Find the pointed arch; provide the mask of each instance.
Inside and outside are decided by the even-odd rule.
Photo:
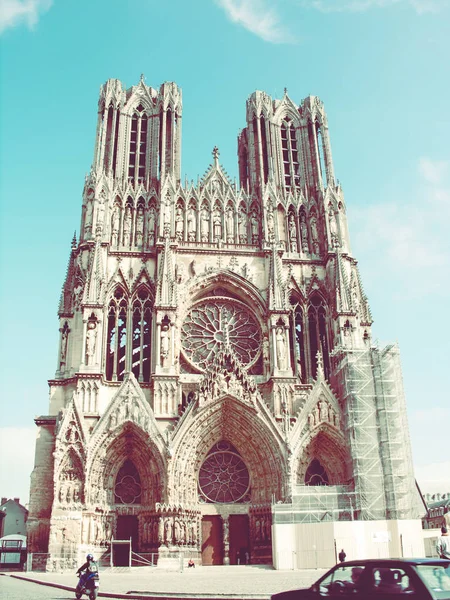
[[[104,493],[104,499],[109,505],[128,503],[139,504],[154,508],[155,503],[161,501],[166,484],[165,477],[166,467],[162,457],[155,443],[150,438],[149,434],[132,421],[126,421],[102,437],[101,443],[97,446],[90,465],[88,480],[89,484],[88,494],[90,502],[96,504],[99,500],[98,494]],[[141,496],[135,495],[134,502],[123,502],[124,498],[117,503],[116,486],[122,480],[122,474],[125,478],[130,472],[134,474],[135,480],[141,486],[139,492]],[[128,466],[133,465],[135,470],[124,467],[129,460]],[[126,484],[120,491],[126,494]]]
[[[253,407],[226,396],[213,403],[208,404],[194,416],[189,413],[183,427],[174,440],[174,458],[170,475],[171,479],[171,487],[176,495],[175,502],[198,503],[198,491],[197,484],[199,472],[212,447],[224,440],[224,431],[226,441],[233,446],[248,469],[251,489],[250,500],[254,504],[271,502],[273,497],[281,499],[287,482],[283,479],[286,466],[280,439],[276,438],[261,416]]]
[[[298,457],[298,462],[296,471],[297,477],[297,483],[301,485],[318,485],[315,481],[321,476],[323,481],[320,485],[342,485],[348,483],[349,477],[348,467],[349,461],[348,451],[345,446],[342,439],[327,425],[323,424],[307,441],[303,446],[301,453]]]

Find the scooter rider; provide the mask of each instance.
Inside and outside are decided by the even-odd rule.
[[[80,576],[83,572],[90,573],[96,573],[98,579],[98,566],[92,554],[87,554],[86,558],[86,562],[77,570],[76,574]]]

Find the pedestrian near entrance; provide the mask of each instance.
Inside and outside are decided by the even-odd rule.
[[[437,552],[440,558],[446,559],[450,559],[450,537],[447,529],[444,525],[441,529],[441,536],[438,537],[436,547]]]
[[[339,561],[340,562],[344,562],[346,558],[346,554],[344,550],[345,549],[341,549],[341,550],[338,555]]]

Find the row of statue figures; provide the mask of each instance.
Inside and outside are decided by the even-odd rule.
[[[146,208],[141,203],[135,208],[128,202],[123,210],[121,203],[116,201],[112,209],[110,224],[110,241],[113,248],[146,250],[152,248],[162,233],[166,233],[181,243],[219,243],[249,245],[258,245],[261,239],[277,240],[284,243],[289,252],[320,255],[320,240],[317,215],[313,212],[307,217],[306,212],[302,211],[296,216],[292,211],[282,217],[288,222],[275,232],[276,221],[274,208],[269,201],[266,211],[266,231],[261,231],[261,217],[257,207],[252,207],[248,212],[242,204],[237,211],[230,203],[223,212],[221,205],[216,204],[211,211],[208,204],[203,203],[199,212],[194,205],[190,203],[186,211],[184,204],[179,202],[175,207],[174,223],[172,228],[172,203],[168,197],[161,207],[162,213],[162,232],[159,226],[159,214],[155,203]],[[340,246],[340,227],[334,211],[330,204],[327,216],[331,247]],[[93,200],[88,200],[86,208],[84,224],[84,239],[92,239],[93,231]],[[99,205],[97,216],[97,229],[102,230],[105,206],[103,199]],[[281,230],[286,229],[286,234]]]

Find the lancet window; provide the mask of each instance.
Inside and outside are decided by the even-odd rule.
[[[293,363],[295,366],[295,372],[304,383],[306,380],[306,372],[307,366],[306,361],[305,346],[306,342],[305,337],[305,328],[304,313],[302,308],[299,303],[294,300],[292,302],[292,326],[293,338],[291,346],[293,354]]]
[[[295,128],[289,117],[287,115],[283,120],[281,126],[281,137],[282,155],[284,178],[286,188],[296,187],[300,187],[299,163],[297,141]]]
[[[318,150],[319,158],[319,163],[323,185],[326,187],[327,185],[327,177],[326,164],[324,152],[324,146],[322,133],[320,125],[316,121],[316,134]]]
[[[140,288],[133,303],[133,313],[132,320],[133,324],[132,339],[132,370],[137,380],[146,382],[150,381],[150,373],[151,369],[150,356],[151,332],[151,304],[149,292],[146,288]]]
[[[144,111],[144,107],[139,105],[132,117],[131,124],[131,128],[129,154],[129,161],[128,176],[130,181],[134,183],[136,179],[140,182],[143,182],[145,178],[146,165],[147,145],[148,118]]]
[[[105,368],[107,381],[122,381],[126,371],[132,371],[138,381],[145,382],[150,381],[151,369],[151,338],[152,300],[150,292],[145,286],[141,286],[130,303],[121,287],[117,287],[109,303],[107,321],[106,360]]]
[[[118,287],[115,291],[108,308],[107,327],[106,356],[106,378],[110,381],[122,381],[124,377],[126,362],[127,322],[127,316],[128,304],[123,289]]]
[[[330,368],[329,353],[330,349],[327,322],[327,308],[325,303],[319,295],[315,295],[311,297],[308,309],[308,328],[310,351],[310,360],[312,375],[315,379],[317,375],[318,357],[318,351],[322,357],[325,377],[329,378]]]

